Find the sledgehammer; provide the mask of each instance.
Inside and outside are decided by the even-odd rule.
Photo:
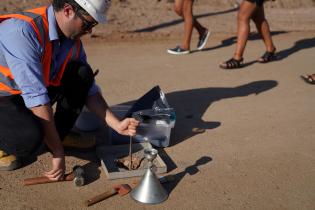
[[[131,191],[131,187],[127,184],[122,184],[118,185],[115,185],[111,190],[98,195],[92,198],[87,200],[84,202],[85,206],[90,206],[112,196],[116,194],[120,194],[118,195],[123,196],[127,194]]]
[[[76,187],[77,186],[83,186],[84,184],[84,171],[82,167],[80,166],[75,166],[74,168],[73,166],[73,170],[71,173],[67,174],[65,174],[64,179],[59,181],[50,180],[49,178],[42,176],[44,177],[39,177],[24,179],[24,184],[25,186],[30,185],[42,184],[49,183],[53,183],[63,181],[73,181]]]

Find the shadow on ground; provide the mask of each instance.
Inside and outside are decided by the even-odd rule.
[[[180,91],[178,91],[166,94],[166,97],[171,106],[175,108],[176,112],[176,126],[172,132],[171,141],[171,145],[175,145],[187,139],[199,134],[203,133],[207,130],[216,128],[222,125],[223,122],[213,121],[207,121],[202,120],[202,117],[211,104],[214,102],[224,99],[236,97],[242,97],[247,96],[251,94],[258,94],[271,89],[277,86],[278,82],[273,80],[264,80],[260,81],[257,81],[235,87],[211,88],[204,88]]]
[[[312,38],[304,39],[295,42],[292,47],[279,51],[276,53],[276,57],[274,61],[277,61],[285,59],[291,55],[298,52],[302,50],[309,49],[315,47],[315,37]],[[221,44],[211,47],[203,49],[202,51],[208,51],[217,49],[235,44],[237,38],[238,37],[234,36],[227,39],[221,41]],[[251,33],[248,40],[256,40],[261,39],[259,34],[257,33]],[[282,31],[273,31],[275,32],[271,32],[272,36],[278,35],[281,34],[286,33],[288,32]],[[243,68],[251,65],[257,62],[258,61],[254,60],[246,63],[244,63]],[[226,60],[230,59],[229,58],[228,56],[225,60]],[[196,52],[198,51],[194,51],[192,52]],[[224,61],[223,59],[222,62]]]
[[[311,38],[305,39],[303,39],[295,42],[293,46],[287,49],[285,49],[277,53],[277,60],[281,60],[286,58],[293,54],[305,49],[309,49],[315,47],[315,37]]]
[[[225,47],[232,46],[230,45],[236,44],[237,38],[237,36],[232,36],[232,37],[222,40],[220,44],[212,47],[206,48],[205,48],[201,51],[208,51],[218,49]],[[248,40],[252,41],[261,39],[261,35],[260,37],[259,33],[250,33],[248,37]],[[272,31],[271,34],[271,36],[274,36],[286,33],[289,33],[285,31]],[[233,54],[231,51],[231,55]]]
[[[212,47],[205,48],[201,51],[207,51],[219,49],[225,47],[232,46],[230,45],[236,44],[237,38],[238,37],[235,36],[228,38],[221,41],[221,43],[217,45]],[[249,40],[254,41],[252,40],[257,40],[261,39],[261,37],[259,33],[250,33],[248,39]],[[252,60],[254,61],[245,62],[241,68],[244,68],[253,64],[257,62],[257,60]],[[270,33],[273,36],[286,33],[288,32],[284,31],[274,31]],[[231,52],[231,56],[229,57],[223,58],[221,62],[224,62],[232,57],[233,52]],[[194,50],[190,52],[192,53],[199,52],[199,50]],[[262,55],[264,51],[262,48]]]
[[[185,168],[186,169],[176,174],[174,174],[175,178],[175,180],[171,182],[163,184],[169,195],[173,190],[188,173],[191,177],[199,172],[198,166],[206,165],[207,164],[213,160],[211,157],[207,156],[202,156],[204,157],[199,158],[195,163]]]
[[[271,89],[277,86],[279,82],[272,80],[262,80],[260,81],[256,81],[235,87],[205,88],[178,91],[165,94],[167,100],[171,107],[175,108],[176,112],[176,123],[175,127],[172,131],[170,145],[171,146],[175,145],[187,139],[199,134],[204,133],[206,130],[218,128],[223,122],[213,121],[206,122],[201,118],[212,103],[223,99],[237,97],[243,97],[252,94],[258,94]],[[120,105],[132,105],[137,104],[139,109],[139,106],[146,103],[152,107],[152,96],[148,97],[147,93],[136,101],[129,101]],[[148,109],[142,107],[142,109]]]
[[[173,26],[179,24],[183,22],[183,21],[182,17],[181,19],[177,19],[172,21],[166,22],[156,25],[143,28],[134,30],[135,31],[129,31],[134,33],[145,32],[151,32],[164,28]],[[220,15],[228,13],[237,11],[239,9],[237,8],[232,8],[234,9],[230,9],[222,11],[211,13],[207,13],[196,15],[193,16],[196,18],[196,19],[206,17]]]

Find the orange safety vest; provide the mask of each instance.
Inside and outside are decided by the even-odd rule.
[[[44,50],[43,57],[42,55],[41,61],[43,65],[43,80],[46,87],[51,86],[59,86],[64,72],[67,64],[72,60],[75,60],[79,58],[81,43],[80,39],[77,39],[75,44],[73,46],[69,51],[64,61],[59,70],[57,75],[51,81],[50,76],[50,72],[52,67],[51,63],[52,53],[52,44],[49,39],[48,26],[48,20],[46,12],[47,7],[38,8],[15,14],[1,15],[0,18],[0,23],[5,20],[11,18],[16,18],[21,19],[31,24],[37,36],[37,38]],[[21,92],[16,85],[14,81],[14,78],[10,70],[7,66],[0,66],[0,97],[8,95],[21,94]]]

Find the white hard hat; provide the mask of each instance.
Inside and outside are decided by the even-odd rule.
[[[111,3],[111,0],[75,0],[76,4],[77,3],[87,12],[99,23],[105,23],[106,21],[106,14]]]

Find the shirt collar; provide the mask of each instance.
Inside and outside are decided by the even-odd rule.
[[[59,39],[57,28],[57,24],[54,12],[52,5],[51,4],[48,8],[47,13],[48,18],[49,32],[49,37],[50,41],[57,40]]]

